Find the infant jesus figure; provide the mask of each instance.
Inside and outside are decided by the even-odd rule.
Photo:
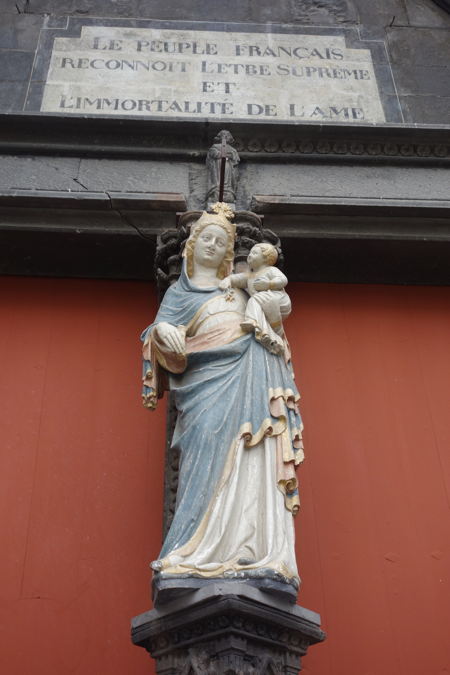
[[[260,243],[253,246],[247,258],[249,271],[230,275],[219,283],[219,287],[223,290],[234,288],[246,289],[250,296],[246,307],[245,318],[241,325],[242,329],[247,332],[254,332],[257,340],[273,354],[284,354],[284,334],[282,320],[290,314],[291,304],[289,297],[284,289],[288,282],[287,278],[279,269],[274,266],[278,258],[278,253],[275,247],[268,243]]]

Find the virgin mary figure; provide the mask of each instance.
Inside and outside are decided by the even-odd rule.
[[[181,277],[167,290],[154,322],[144,331],[144,406],[155,408],[162,375],[168,374],[178,413],[172,445],[180,454],[179,480],[175,514],[158,560],[150,564],[160,578],[248,579],[255,583],[267,579],[289,585],[295,594],[299,584],[294,548],[293,517],[300,506],[295,468],[303,459],[301,436],[302,425],[297,406],[299,398],[290,363],[285,356],[270,353],[252,335],[241,330],[248,295],[243,290],[223,291],[218,288],[219,281],[231,272],[236,228],[223,210],[216,213],[204,213],[193,225],[185,247]],[[270,317],[270,293],[263,311]]]

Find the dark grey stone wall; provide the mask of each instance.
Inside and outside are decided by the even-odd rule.
[[[404,122],[422,124],[450,124],[450,15],[431,0],[322,0],[254,0],[192,0],[188,3],[177,0],[0,0],[0,112],[18,112],[23,110],[27,94],[40,31],[44,25],[48,26],[65,16],[88,17],[172,19],[177,20],[263,23],[268,22],[324,26],[353,26],[358,28],[362,39],[384,40],[400,101]]]
[[[69,17],[99,21],[110,18],[221,22],[284,23],[300,27],[322,26],[324,32],[340,29],[372,46],[385,75],[384,54],[388,56],[392,75],[378,80],[383,102],[394,98],[397,114],[384,125],[303,123],[283,124],[232,121],[227,126],[234,135],[241,160],[236,209],[256,211],[264,216],[264,223],[282,239],[288,276],[291,280],[387,283],[450,283],[450,205],[448,183],[450,147],[450,14],[429,0],[189,0],[0,0],[0,274],[14,274],[142,279],[151,279],[157,235],[176,224],[176,211],[203,209],[207,190],[205,156],[222,124],[209,120],[176,120],[42,114],[24,104],[36,94],[30,84],[32,73],[46,71],[41,48],[58,29],[66,29]]]
[[[45,156],[0,156],[0,195],[9,190],[22,190],[49,191],[65,193],[94,193],[113,196],[118,193],[131,193],[135,195],[151,193],[175,193],[185,195],[189,209],[204,209],[207,186],[206,170],[203,163],[123,160]],[[310,165],[254,162],[247,160],[241,164],[237,203],[237,209],[248,209],[253,195],[277,195],[291,198],[305,196],[311,198],[356,199],[413,200],[421,198],[437,201],[449,199],[448,166],[436,167],[371,165],[344,165],[337,168],[336,164],[324,162]]]

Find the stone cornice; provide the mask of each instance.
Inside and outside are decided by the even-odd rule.
[[[94,211],[117,210],[126,209],[144,211],[167,211],[172,212],[185,211],[187,207],[185,196],[179,193],[150,193],[94,192],[78,192],[42,190],[30,190],[14,189],[12,190],[0,190],[0,207],[21,208],[71,209],[76,210]]]
[[[97,116],[64,116],[53,114],[7,114],[0,114],[0,153],[7,154],[63,155],[93,157],[137,157],[203,160],[214,136],[224,126],[230,129],[236,140],[236,146],[243,160],[302,162],[306,161],[371,162],[442,165],[450,161],[450,126],[422,126],[402,124],[387,125],[297,123],[289,124],[224,121],[220,122],[175,120],[165,121],[158,119],[117,118]]]
[[[226,123],[237,142],[243,162],[270,163],[274,173],[287,162],[297,163],[302,172],[320,161],[324,171],[342,162],[353,168],[357,185],[359,167],[389,169],[395,165],[410,171],[404,179],[414,180],[414,166],[427,168],[427,181],[420,170],[415,184],[398,198],[368,198],[354,189],[352,196],[248,194],[246,208],[265,216],[265,226],[282,239],[288,278],[299,281],[442,284],[450,284],[450,201],[442,197],[443,166],[449,163],[450,127],[364,126],[302,124],[294,125]],[[0,273],[15,274],[140,279],[151,279],[158,235],[175,226],[176,213],[188,209],[189,194],[136,192],[12,189],[0,193],[0,241],[3,253],[0,262]],[[161,159],[166,164],[177,160],[203,163],[207,150],[222,124],[107,118],[80,118],[38,114],[0,115],[0,153],[101,158]],[[441,181],[435,197],[425,188],[436,180]]]

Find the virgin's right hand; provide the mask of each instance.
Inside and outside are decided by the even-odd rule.
[[[153,329],[156,331],[158,339],[171,351],[178,354],[183,354],[185,351],[185,334],[176,327],[171,324],[165,322],[161,322]]]
[[[219,289],[224,290],[226,290],[230,288],[231,286],[231,282],[230,277],[226,277],[220,281],[218,285]]]

